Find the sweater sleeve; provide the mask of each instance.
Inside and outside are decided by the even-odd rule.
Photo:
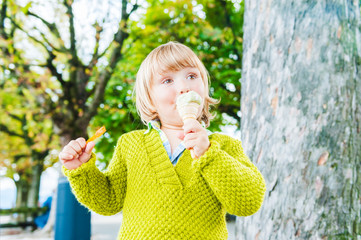
[[[96,158],[93,152],[91,159],[76,169],[70,170],[66,169],[63,165],[63,174],[68,177],[72,190],[79,202],[95,212],[102,215],[112,215],[121,211],[124,201],[126,192],[127,178],[127,172],[126,165],[122,156],[121,148],[122,142],[122,136],[118,142],[111,161],[106,171],[102,172],[95,166],[95,162]]]
[[[200,172],[218,199],[225,208],[228,213],[240,216],[248,216],[254,214],[261,206],[263,202],[264,196],[266,190],[263,176],[244,153],[242,147],[241,142],[228,136],[217,134],[213,134],[210,140],[211,145],[204,155],[202,155],[199,159],[195,160],[193,164],[196,170]]]

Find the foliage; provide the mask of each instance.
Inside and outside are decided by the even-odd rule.
[[[114,38],[106,43],[101,36],[106,30],[104,26],[108,23],[106,18],[94,18],[91,27],[93,38],[87,41],[93,42],[94,46],[90,47],[90,54],[85,54],[82,48],[85,44],[79,44],[82,39],[77,38],[79,20],[74,14],[77,2],[65,1],[41,2],[29,1],[25,3],[12,0],[3,0],[0,13],[1,55],[0,59],[2,72],[1,93],[4,99],[2,117],[1,134],[6,135],[4,148],[1,152],[7,160],[2,163],[7,169],[7,175],[18,175],[23,171],[19,168],[23,167],[29,178],[33,173],[27,160],[32,148],[39,148],[55,135],[60,137],[61,142],[50,147],[56,149],[79,136],[87,137],[87,127],[90,120],[97,112],[98,106],[103,102],[104,90],[115,66],[121,57],[121,51],[124,39],[128,37],[126,22],[132,12],[136,10],[139,5],[134,4],[129,12],[127,9],[128,3],[124,0],[115,15],[122,17],[115,20],[119,26],[113,33]],[[25,136],[24,140],[27,144],[22,144],[21,140],[17,139],[21,134]],[[45,157],[37,155],[41,158],[37,160],[39,164],[43,164]],[[19,158],[18,152],[22,150],[26,152]],[[48,14],[41,10],[44,6],[48,9]],[[11,144],[14,137],[18,144]],[[14,146],[23,146],[13,151]],[[49,17],[49,13],[53,13],[54,18]],[[22,123],[13,123],[19,121],[23,119]]]
[[[16,24],[9,23],[9,31],[4,30],[4,20],[1,29],[0,47],[2,55],[0,59],[1,63],[1,68],[0,76],[2,76],[0,83],[1,88],[0,95],[0,156],[3,160],[0,164],[1,169],[5,169],[4,174],[13,179],[17,187],[17,206],[36,206],[38,198],[41,172],[54,163],[57,159],[49,157],[45,160],[51,149],[55,148],[59,143],[58,137],[54,135],[52,123],[50,119],[50,115],[43,111],[44,104],[43,97],[47,89],[53,85],[46,73],[38,74],[32,71],[33,67],[24,55],[24,51],[16,47],[15,41],[22,42],[20,36],[15,38],[15,30]],[[8,6],[11,13],[15,10],[14,6],[11,1]],[[3,1],[2,9],[6,6]],[[18,24],[22,21],[18,19]]]
[[[24,206],[28,203],[34,207],[37,202],[39,190],[37,187],[40,183],[40,173],[58,160],[54,157],[45,158],[49,153],[51,149],[56,148],[59,142],[58,138],[53,132],[53,126],[49,115],[45,115],[35,97],[41,95],[45,90],[45,86],[49,85],[45,79],[38,75],[30,74],[26,71],[22,71],[22,75],[20,77],[17,71],[9,71],[7,75],[8,80],[2,84],[2,89],[0,93],[0,158],[3,159],[0,164],[0,168],[5,169],[4,175],[14,180],[19,192],[24,194],[17,194],[17,207]],[[30,80],[35,77],[40,80],[38,88],[24,88],[23,83]],[[17,63],[21,62],[20,58]]]
[[[44,90],[40,88],[33,89],[23,88],[19,86],[10,79],[4,83],[0,96],[0,114],[1,118],[0,123],[0,157],[5,160],[1,162],[0,167],[7,167],[7,177],[14,178],[14,174],[18,174],[27,171],[39,161],[44,162],[45,159],[36,159],[36,156],[45,152],[45,157],[49,151],[57,146],[59,140],[53,132],[53,126],[49,116],[45,115],[34,97],[37,95],[35,92]],[[51,166],[55,159],[49,163],[45,167]],[[47,82],[43,82],[44,87]],[[32,179],[27,179],[28,182]]]
[[[48,2],[47,9],[56,17],[52,18],[38,10],[46,3],[27,1],[24,6],[13,0],[3,0],[3,7],[7,5],[6,16],[2,15],[2,32],[1,45],[7,57],[0,57],[0,61],[5,62],[2,75],[7,82],[10,78],[15,85],[22,85],[25,98],[30,94],[39,105],[31,107],[35,111],[41,112],[42,116],[53,128],[53,133],[60,137],[61,145],[66,144],[69,140],[80,136],[87,137],[88,129],[91,133],[104,124],[108,131],[95,148],[103,157],[106,166],[118,138],[124,132],[144,127],[139,119],[135,109],[132,93],[136,72],[141,62],[150,51],[161,44],[171,40],[183,43],[192,48],[206,65],[211,77],[211,94],[214,98],[221,99],[221,103],[213,110],[217,114],[209,129],[217,132],[222,125],[233,124],[239,127],[240,89],[242,40],[243,2],[216,0],[206,1],[202,0],[196,1],[185,0],[171,1],[148,1],[141,7],[134,1],[128,2],[124,0],[120,6],[118,1],[110,1],[103,3],[117,7],[109,8],[107,16],[90,5],[92,12],[88,12],[88,22],[91,26],[84,27],[75,12],[77,2],[69,1]],[[11,68],[19,73],[16,78],[11,78]],[[81,33],[80,27],[89,29],[86,35]],[[27,81],[22,81],[22,75],[30,75]],[[137,18],[129,19],[133,12],[137,13]],[[5,80],[0,84],[5,87]],[[28,53],[24,49],[32,49]],[[15,91],[15,96],[20,93]]]
[[[221,99],[221,103],[212,111],[217,114],[209,129],[213,131],[219,131],[220,127],[231,124],[239,127],[241,62],[242,56],[242,33],[244,2],[233,3],[229,1],[198,1],[183,0],[179,1],[149,1],[144,15],[137,21],[129,22],[129,37],[126,41],[127,49],[124,53],[124,57],[118,64],[106,90],[104,104],[100,109],[98,115],[93,118],[92,125],[101,126],[104,122],[108,127],[108,134],[97,145],[97,150],[102,153],[105,164],[109,161],[118,137],[123,133],[135,129],[144,128],[137,115],[132,95],[132,91],[136,73],[142,61],[150,51],[161,44],[171,41],[177,41],[185,44],[195,51],[205,65],[209,72],[211,80],[211,95],[217,99]]]
[[[91,57],[88,61],[81,58],[80,46],[77,42],[75,20],[73,9],[74,1],[52,2],[48,3],[56,18],[51,20],[41,9],[46,2],[27,1],[24,6],[21,2],[10,0],[4,0],[1,5],[0,18],[0,45],[1,53],[0,57],[1,95],[1,121],[0,130],[2,145],[1,156],[5,160],[1,162],[1,167],[6,169],[6,175],[13,178],[17,187],[17,206],[35,205],[38,198],[41,172],[46,168],[47,164],[52,165],[57,158],[46,158],[50,149],[56,149],[78,136],[87,136],[86,129],[91,118],[95,115],[104,95],[104,89],[112,73],[114,67],[121,57],[120,52],[123,40],[128,36],[122,28],[126,29],[126,20],[137,5],[129,12],[125,11],[127,3],[123,1],[121,24],[109,46],[100,52],[99,41],[103,28],[96,18],[93,24],[95,43]],[[103,65],[97,62],[103,58],[109,58],[109,64]],[[63,26],[69,26],[65,31]]]

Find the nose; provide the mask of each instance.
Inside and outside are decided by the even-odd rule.
[[[182,81],[181,85],[180,86],[180,94],[188,93],[190,91],[190,87],[187,85],[189,84],[187,84]]]
[[[180,94],[188,93],[190,91],[189,87],[188,89],[182,89],[180,92]]]

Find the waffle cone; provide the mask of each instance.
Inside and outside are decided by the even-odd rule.
[[[200,104],[193,102],[190,103],[186,104],[183,106],[178,106],[178,110],[179,114],[181,117],[183,121],[183,122],[187,119],[197,119],[197,116]]]

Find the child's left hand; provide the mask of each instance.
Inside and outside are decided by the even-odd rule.
[[[195,157],[198,158],[204,154],[208,149],[210,145],[207,132],[197,120],[193,119],[187,119],[184,123],[184,134],[185,135],[180,138],[183,139],[186,149],[193,149],[193,153],[197,156]]]

